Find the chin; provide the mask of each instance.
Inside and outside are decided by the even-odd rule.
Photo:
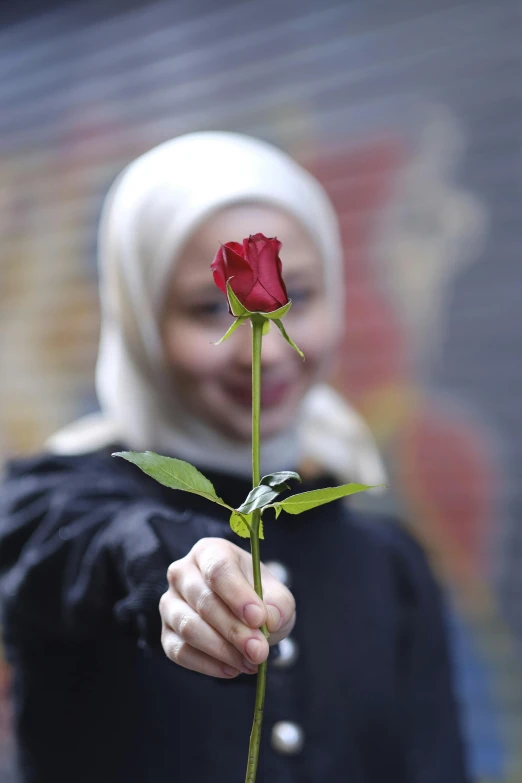
[[[219,429],[227,438],[240,444],[250,444],[252,436],[251,423],[251,418],[248,416],[248,421],[242,422],[238,421],[238,416],[235,421],[223,422]],[[283,433],[287,428],[286,426],[287,418],[279,414],[271,416],[270,414],[264,415],[262,412],[260,430],[261,440],[269,439],[277,436]]]
[[[223,421],[219,428],[224,436],[230,440],[242,445],[251,443],[252,433],[251,415],[245,416],[239,413],[234,420]]]
[[[278,413],[271,416],[270,414],[264,415],[266,416],[261,415],[261,438],[264,439],[274,438],[280,435],[288,429],[288,425],[293,421],[293,417],[288,417],[278,412]]]
[[[265,406],[261,408],[261,414],[260,431],[262,440],[273,438],[283,434],[294,424],[296,412],[302,399],[301,395],[296,395],[277,406]],[[236,402],[228,401],[222,403],[222,409],[228,413],[218,424],[214,416],[213,425],[219,429],[228,439],[242,444],[251,443],[252,431],[251,407],[239,406]],[[234,415],[229,417],[228,411],[233,411]],[[207,421],[211,422],[210,413]]]

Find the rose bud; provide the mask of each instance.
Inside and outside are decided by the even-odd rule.
[[[278,254],[282,244],[275,238],[268,238],[259,233],[244,239],[242,245],[236,242],[229,242],[221,246],[211,266],[216,285],[227,295],[227,281],[242,306],[251,312],[269,313],[277,310],[289,302],[285,284],[282,277],[282,264]]]

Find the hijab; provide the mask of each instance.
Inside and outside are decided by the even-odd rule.
[[[101,410],[78,421],[55,434],[46,445],[52,452],[80,454],[118,442],[136,451],[151,450],[185,459],[203,468],[212,468],[238,475],[250,474],[250,444],[233,443],[185,410],[172,387],[172,371],[165,367],[159,324],[162,290],[187,239],[216,210],[250,201],[283,209],[305,227],[321,254],[330,314],[340,330],[343,322],[342,248],[335,212],[322,186],[287,154],[264,141],[231,132],[196,132],[172,139],[143,154],[124,169],[112,186],[103,205],[98,241],[101,309],[101,332],[96,374],[96,388]],[[261,443],[262,472],[295,468],[307,457],[345,478],[366,483],[382,483],[385,472],[368,428],[360,416],[330,387],[318,384],[310,390],[287,431]]]

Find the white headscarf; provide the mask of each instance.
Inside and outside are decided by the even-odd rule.
[[[336,217],[325,191],[313,177],[282,151],[263,141],[229,132],[196,132],[163,143],[132,162],[115,181],[104,203],[99,235],[100,289],[102,309],[101,335],[95,383],[102,412],[84,418],[55,434],[46,445],[52,452],[83,453],[116,442],[134,450],[148,449],[181,457],[197,465],[247,476],[250,470],[250,446],[234,444],[189,414],[178,399],[173,402],[172,373],[166,373],[158,320],[162,290],[183,245],[199,225],[217,209],[246,202],[264,203],[284,209],[307,228],[323,259],[327,295],[341,329],[343,316],[342,251]],[[312,457],[344,478],[367,483],[383,482],[384,468],[365,422],[330,387],[316,386],[307,395],[293,429],[262,443],[262,471],[296,467],[305,456]]]

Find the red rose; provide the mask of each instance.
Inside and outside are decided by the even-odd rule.
[[[242,245],[236,242],[229,242],[221,246],[211,266],[216,284],[226,295],[228,280],[236,297],[245,308],[252,312],[272,312],[287,304],[289,300],[282,276],[282,264],[278,254],[282,244],[275,238],[268,238],[259,233],[244,240]]]

